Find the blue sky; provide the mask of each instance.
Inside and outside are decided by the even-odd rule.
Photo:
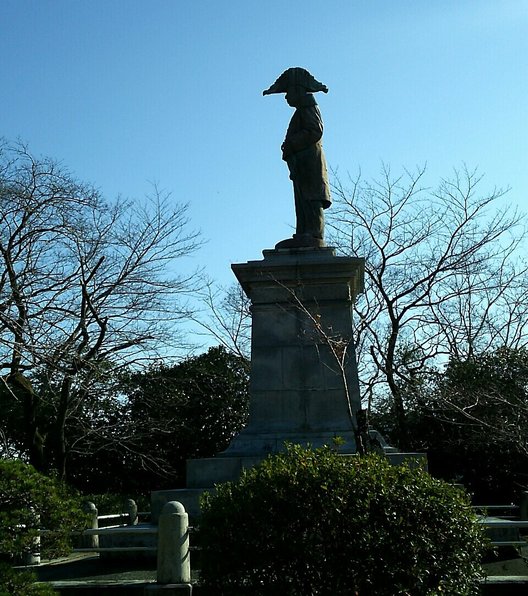
[[[192,221],[208,242],[185,267],[204,266],[211,277],[226,285],[234,281],[229,264],[260,259],[262,250],[291,235],[294,220],[292,190],[279,150],[291,113],[282,96],[262,97],[262,93],[287,66],[304,66],[329,87],[329,94],[317,94],[325,124],[324,146],[330,168],[375,177],[384,161],[395,171],[427,163],[431,185],[464,162],[486,174],[482,189],[511,186],[506,202],[528,208],[528,0],[233,0],[0,0],[0,136],[27,141],[33,152],[58,158],[82,179],[96,184],[107,197],[145,195],[152,181],[171,191],[175,201],[189,202]]]

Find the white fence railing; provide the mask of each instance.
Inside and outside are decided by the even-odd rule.
[[[508,530],[510,535],[513,531],[517,534],[515,538],[507,539],[493,539],[490,541],[493,546],[528,546],[528,539],[524,538],[519,531],[520,530],[524,529],[528,531],[528,521],[512,520],[494,520],[487,518],[482,518],[480,522],[484,527],[492,531],[499,530]]]
[[[189,535],[191,529],[188,522],[188,516],[182,504],[176,501],[170,501],[164,505],[157,525],[138,525],[138,514],[134,504],[127,512],[116,514],[99,516],[94,503],[87,503],[85,511],[90,514],[90,528],[74,533],[84,539],[84,545],[76,548],[73,552],[115,552],[151,552],[157,554],[157,584],[188,584],[191,580]],[[507,505],[476,506],[472,508],[481,514],[480,523],[489,530],[515,530],[519,533],[515,540],[490,540],[493,546],[528,546],[528,493],[524,493],[525,499],[519,507],[513,504]],[[124,535],[156,536],[156,546],[99,546],[99,536],[110,535]],[[99,521],[124,520],[128,523],[103,527],[99,527]],[[517,510],[524,519],[509,514]],[[519,530],[526,530],[527,540],[522,536]],[[495,515],[500,511],[509,513],[505,515]],[[486,515],[493,512],[495,516],[491,518]]]
[[[492,538],[491,543],[494,546],[528,546],[528,492],[521,493],[521,500],[519,505],[510,504],[506,505],[492,505],[474,506],[473,509],[481,516],[479,521],[488,530]],[[504,536],[499,539],[493,537],[499,536],[501,531],[504,531]]]
[[[98,516],[96,506],[92,503],[88,504],[86,511],[91,514],[91,528],[73,533],[84,540],[85,545],[75,548],[74,552],[114,553],[127,552],[152,552],[157,554],[157,584],[187,584],[191,582],[190,559],[189,530],[188,516],[182,504],[176,501],[170,501],[164,505],[157,525],[137,526],[137,515],[133,519],[128,513],[102,516]],[[157,536],[156,546],[113,546],[103,547],[99,546],[99,536],[106,535],[122,536],[127,535]],[[99,528],[99,521],[105,520],[127,518],[132,523],[103,527]],[[47,533],[45,529],[40,533]]]

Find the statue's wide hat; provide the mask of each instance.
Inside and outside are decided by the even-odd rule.
[[[267,89],[263,91],[263,95],[266,95],[278,93],[286,93],[289,87],[296,86],[300,86],[305,88],[307,92],[316,92],[320,91],[327,93],[328,89],[325,85],[316,80],[306,69],[299,67],[292,67],[283,72],[275,82]]]

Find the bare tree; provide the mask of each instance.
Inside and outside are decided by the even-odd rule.
[[[60,471],[64,472],[68,448],[64,431],[84,394],[75,383],[90,384],[91,373],[98,374],[100,366],[110,362],[113,367],[151,359],[162,350],[178,345],[175,323],[189,315],[181,299],[190,288],[191,280],[171,273],[176,260],[192,253],[199,245],[198,233],[190,231],[185,205],[174,204],[169,195],[155,188],[152,196],[142,203],[122,200],[108,203],[94,187],[76,181],[68,171],[52,160],[35,158],[24,145],[4,142],[0,148],[0,366],[4,369],[13,399],[24,403],[24,429],[30,461],[40,468],[44,467],[44,448],[54,442],[53,456]],[[53,425],[39,429],[38,413],[44,405],[26,377],[38,373],[52,379],[50,386],[59,387],[53,403]]]
[[[481,196],[476,193],[481,179],[476,172],[465,169],[442,181],[436,190],[423,187],[425,169],[395,177],[384,167],[380,181],[370,183],[351,178],[348,188],[338,180],[333,191],[338,203],[330,218],[331,240],[346,255],[366,257],[366,292],[356,303],[357,341],[363,390],[370,406],[380,387],[388,388],[402,448],[407,442],[405,401],[402,388],[418,370],[436,365],[456,349],[459,354],[508,341],[522,346],[528,338],[526,322],[526,265],[514,256],[524,238],[523,216],[511,209],[498,210],[497,202],[505,194],[500,188]],[[420,348],[408,350],[409,345]]]
[[[248,361],[250,357],[251,327],[251,320],[250,301],[238,283],[227,288],[219,287],[210,280],[204,287],[199,294],[203,306],[202,310],[194,313],[193,320],[198,324],[202,331],[200,332],[204,337],[212,338],[230,352]]]

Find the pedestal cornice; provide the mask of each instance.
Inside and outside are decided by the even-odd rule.
[[[365,262],[363,258],[335,256],[335,248],[290,249],[268,250],[263,251],[264,260],[231,265],[232,269],[247,296],[251,298],[253,302],[264,302],[268,300],[259,300],[258,290],[275,288],[275,292],[267,293],[270,302],[281,301],[280,288],[287,289],[282,299],[287,299],[287,293],[294,288],[304,287],[306,292],[311,287],[323,288],[329,285],[342,288],[344,283],[349,289],[350,298],[353,302],[357,295],[364,291],[364,268]],[[311,296],[305,295],[305,299],[309,300]]]

